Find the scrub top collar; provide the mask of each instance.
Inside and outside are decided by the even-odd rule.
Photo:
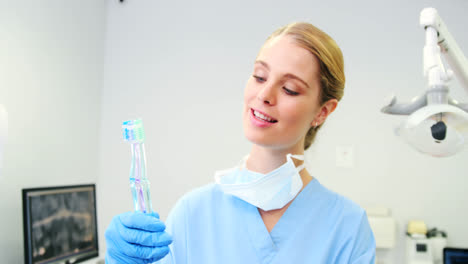
[[[246,227],[246,231],[258,256],[259,263],[265,264],[272,263],[276,255],[281,250],[281,243],[286,242],[289,238],[294,237],[294,233],[299,230],[298,227],[314,212],[305,210],[309,204],[314,202],[314,197],[316,197],[321,189],[318,180],[313,178],[296,197],[276,224],[270,233],[268,231],[262,219],[257,207],[249,204],[239,199],[236,199],[239,204],[239,207],[245,210],[243,225]],[[304,212],[308,212],[308,214],[304,214]]]

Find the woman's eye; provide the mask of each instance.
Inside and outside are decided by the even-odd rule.
[[[289,89],[285,87],[283,87],[283,88],[286,93],[286,94],[291,95],[299,95],[299,93]]]
[[[261,82],[261,83],[266,81],[266,79],[262,77],[255,75],[252,76],[256,79],[257,82]]]

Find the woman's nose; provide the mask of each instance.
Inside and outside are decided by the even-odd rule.
[[[275,96],[274,86],[269,84],[264,84],[262,88],[259,91],[257,95],[257,99],[261,101],[265,104],[270,105],[274,105],[276,102],[276,98],[275,100],[276,94]]]

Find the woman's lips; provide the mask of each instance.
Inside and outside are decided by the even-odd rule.
[[[264,113],[257,110],[251,108],[250,111],[250,118],[252,122],[255,126],[262,127],[267,127],[272,125],[278,122],[277,120],[272,117],[267,115]]]

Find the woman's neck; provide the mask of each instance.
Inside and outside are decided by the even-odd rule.
[[[249,170],[265,174],[274,170],[282,165],[286,162],[286,155],[289,153],[297,155],[304,155],[304,150],[282,149],[275,149],[263,147],[257,145],[253,145],[252,149],[246,162],[246,166]],[[296,167],[304,162],[293,159]]]

